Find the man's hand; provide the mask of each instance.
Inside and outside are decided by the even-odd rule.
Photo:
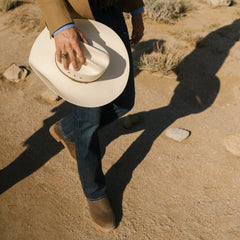
[[[132,35],[130,41],[131,44],[134,45],[138,43],[141,39],[143,37],[144,27],[142,15],[142,13],[138,13],[140,14],[136,14],[132,16],[132,27],[133,25]]]
[[[78,66],[76,57],[78,57],[81,64],[84,64],[85,62],[84,56],[81,49],[80,48],[78,42],[82,41],[88,44],[88,43],[82,32],[81,32],[75,27],[73,27],[65,30],[55,35],[54,40],[55,38],[56,51],[57,61],[61,63],[63,63],[64,69],[68,70],[70,62],[71,62],[75,71],[76,71],[78,70]],[[66,56],[66,58],[62,58],[61,56],[62,54]]]

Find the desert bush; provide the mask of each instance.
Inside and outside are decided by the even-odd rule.
[[[204,37],[199,34],[195,34],[195,33],[191,31],[191,32],[186,31],[185,33],[184,31],[184,35],[183,33],[181,39],[182,39],[190,44],[190,46],[199,47],[197,46],[201,45],[200,41],[201,42],[203,38]]]
[[[0,0],[0,11],[1,11],[5,12],[9,10],[16,1],[10,0]]]
[[[151,19],[155,21],[162,21],[166,23],[171,23],[181,15],[186,12],[187,8],[186,3],[182,0],[145,0],[145,13],[146,17]]]
[[[152,53],[148,54],[144,53],[140,58],[140,60],[138,64],[138,68],[141,70],[147,70],[153,72],[160,72],[164,74],[165,75],[167,75],[176,68],[182,59],[183,55],[183,54],[180,53],[169,49],[162,45],[162,46],[156,48]]]

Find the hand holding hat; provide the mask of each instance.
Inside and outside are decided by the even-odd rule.
[[[71,62],[75,71],[79,70],[79,67],[77,63],[77,57],[76,59],[77,56],[81,64],[85,64],[85,59],[82,51],[78,43],[80,40],[88,44],[88,42],[85,37],[83,33],[77,28],[76,27],[72,27],[72,28],[65,29],[65,30],[59,33],[54,37],[55,41],[56,51],[57,60],[59,63],[63,63],[64,68],[68,71],[69,65],[70,61]]]
[[[86,107],[96,107],[106,105],[118,97],[124,89],[127,83],[130,69],[128,52],[120,37],[111,29],[105,25],[96,21],[84,19],[74,19],[75,27],[81,30],[81,32],[76,29],[72,29],[75,33],[68,35],[69,31],[67,31],[55,42],[54,38],[49,38],[49,32],[47,28],[42,31],[35,41],[30,52],[29,62],[31,67],[40,78],[48,87],[65,100],[76,105]],[[80,54],[85,57],[85,64],[81,64]],[[74,68],[78,66],[79,70],[75,71]],[[86,43],[88,38],[89,45]],[[79,40],[85,40],[80,43]],[[75,65],[73,59],[75,59]]]

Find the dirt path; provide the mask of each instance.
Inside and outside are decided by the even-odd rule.
[[[153,41],[162,41],[184,53],[186,57],[180,62],[181,74],[172,74],[169,78],[146,72],[136,72],[136,104],[131,113],[141,117],[141,122],[128,131],[123,128],[123,119],[115,122],[100,132],[102,147],[107,146],[103,161],[103,167],[109,187],[109,194],[119,221],[119,227],[113,232],[106,234],[100,232],[91,225],[85,200],[80,185],[76,163],[69,159],[65,150],[51,138],[47,131],[50,125],[69,112],[69,105],[62,100],[53,106],[40,100],[40,95],[47,88],[32,72],[25,81],[18,84],[12,84],[5,80],[0,80],[0,184],[2,193],[0,197],[0,240],[40,239],[56,240],[96,240],[103,239],[120,240],[127,239],[176,240],[240,240],[240,159],[226,151],[222,143],[225,137],[240,131],[239,119],[240,113],[239,103],[240,99],[240,44],[239,40],[240,24],[240,2],[229,8],[210,9],[207,5],[200,4],[174,25],[157,24],[147,20],[145,26],[146,30],[142,45],[138,46],[134,53],[135,60],[143,46],[150,48]],[[36,27],[38,25],[39,11],[35,4],[30,2],[0,16],[0,70],[1,74],[12,62],[27,66],[30,48],[37,34]],[[191,131],[191,136],[183,142],[177,142],[164,136],[168,127],[180,127]],[[195,48],[193,44],[201,36],[203,48]]]

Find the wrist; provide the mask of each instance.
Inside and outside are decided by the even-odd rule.
[[[143,8],[139,8],[131,12],[132,17],[133,16],[137,14],[144,13],[144,8],[142,7]]]
[[[73,23],[69,23],[65,25],[60,28],[53,33],[53,37],[54,37],[59,33],[67,29],[75,27],[75,24]]]

